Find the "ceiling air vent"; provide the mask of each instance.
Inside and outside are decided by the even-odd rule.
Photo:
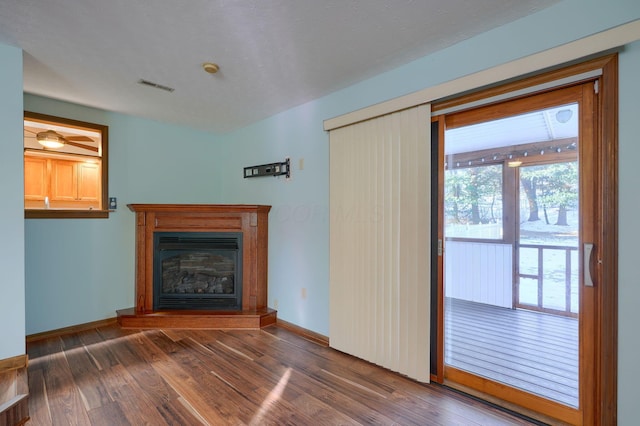
[[[147,80],[141,79],[137,82],[140,84],[155,88],[169,92],[173,92],[175,89],[170,87],[155,83]]]

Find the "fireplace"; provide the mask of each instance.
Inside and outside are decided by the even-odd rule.
[[[165,204],[129,204],[129,209],[136,213],[136,252],[135,307],[117,310],[118,322],[124,328],[259,328],[275,323],[277,312],[267,307],[267,290],[268,214],[271,206],[253,205]]]
[[[213,233],[155,232],[154,237],[154,271],[153,278],[154,310],[177,309],[240,310],[242,306],[242,233]]]

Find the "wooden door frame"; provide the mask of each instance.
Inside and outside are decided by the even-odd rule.
[[[618,107],[618,59],[616,53],[501,85],[432,104],[433,120],[439,122],[438,161],[437,177],[438,181],[438,212],[434,214],[440,225],[436,239],[443,241],[443,228],[444,210],[442,190],[444,186],[444,116],[437,112],[474,102],[557,81],[561,79],[600,70],[602,75],[596,77],[590,76],[581,81],[569,83],[567,86],[594,80],[598,88],[595,98],[594,153],[597,157],[595,193],[593,203],[595,226],[595,260],[591,266],[595,285],[590,291],[595,292],[595,306],[591,307],[594,315],[592,325],[580,331],[594,336],[593,365],[580,366],[588,369],[592,378],[588,384],[589,392],[582,392],[580,403],[581,410],[572,414],[564,410],[564,406],[550,401],[545,411],[551,412],[555,418],[574,424],[617,424],[617,398],[618,272],[617,268],[618,260],[618,131],[617,127]],[[483,381],[474,384],[474,389],[462,386],[463,390],[476,394],[490,401],[544,420],[550,418],[537,415],[538,399],[532,401],[526,392],[515,392],[515,403],[498,400],[492,395],[503,391],[504,385]],[[438,268],[435,294],[439,294],[439,300],[432,303],[432,309],[437,309],[437,368],[432,371],[432,381],[456,386],[445,381],[444,368],[444,313],[443,309],[444,289],[444,274],[442,256],[432,261]],[[468,373],[456,371],[450,379],[475,381]],[[539,91],[521,96],[526,97],[543,92]],[[564,87],[560,85],[552,90]]]

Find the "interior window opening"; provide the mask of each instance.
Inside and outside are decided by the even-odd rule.
[[[24,196],[25,218],[108,217],[108,205],[107,201],[108,187],[108,164],[107,160],[108,130],[107,126],[30,112],[24,113]]]

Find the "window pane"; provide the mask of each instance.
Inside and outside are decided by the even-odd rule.
[[[449,169],[445,171],[445,233],[446,237],[485,239],[503,239],[503,231],[502,164],[475,167]]]

